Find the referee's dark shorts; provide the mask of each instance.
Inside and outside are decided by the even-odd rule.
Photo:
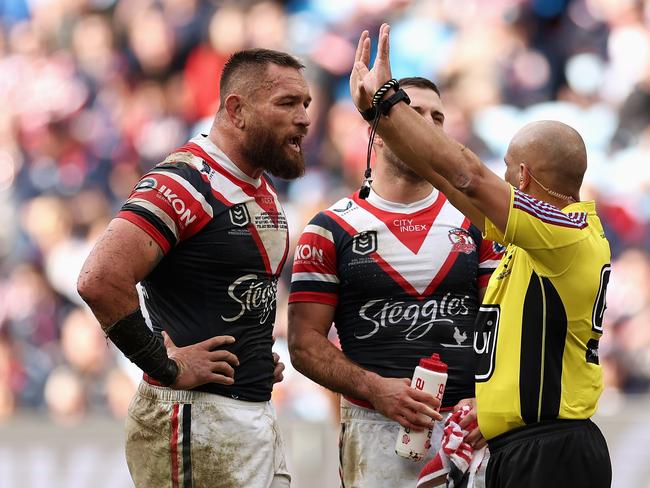
[[[610,488],[612,476],[610,457],[605,439],[597,426],[590,420],[552,420],[526,426],[507,432],[488,441],[490,453],[486,476],[486,488]]]

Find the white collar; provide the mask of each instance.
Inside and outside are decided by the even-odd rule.
[[[257,188],[261,185],[261,177],[257,178],[253,178],[244,173],[206,134],[199,134],[189,141],[201,147],[213,160],[219,164],[230,173],[237,178],[250,184]]]
[[[367,201],[377,208],[388,212],[410,214],[415,213],[432,205],[437,199],[439,195],[439,191],[435,188],[433,188],[431,193],[423,199],[409,203],[398,203],[389,201],[379,196],[375,191],[371,189]]]

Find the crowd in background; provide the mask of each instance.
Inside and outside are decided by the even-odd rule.
[[[92,412],[123,417],[139,373],[106,340],[98,324],[76,293],[76,276],[95,241],[143,173],[194,134],[207,129],[218,106],[219,74],[230,53],[246,47],[266,47],[290,52],[303,60],[314,100],[309,110],[312,122],[306,145],[307,176],[294,182],[277,181],[289,221],[293,245],[306,222],[320,210],[359,187],[365,164],[367,126],[349,100],[348,79],[359,34],[365,28],[375,35],[382,20],[392,22],[392,56],[395,77],[419,75],[432,79],[442,88],[446,131],[481,156],[497,173],[503,174],[503,158],[508,140],[527,121],[548,118],[563,120],[579,130],[587,144],[590,161],[582,198],[596,199],[612,248],[613,269],[599,357],[605,367],[608,399],[650,391],[650,0],[294,0],[284,1],[130,0],[3,0],[0,4],[0,286],[0,422],[28,409],[46,413],[61,422],[72,422]],[[281,415],[316,421],[333,417],[332,396],[289,368],[284,382],[276,387],[273,397]],[[286,309],[289,261],[280,287],[275,346],[287,364]]]

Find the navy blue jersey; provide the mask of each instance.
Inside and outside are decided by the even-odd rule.
[[[449,377],[442,407],[453,406],[460,399],[474,396],[474,358],[472,344],[474,322],[478,309],[478,288],[484,288],[501,255],[491,242],[483,240],[480,231],[446,200],[444,195],[435,190],[428,198],[414,204],[402,205],[385,201],[373,192],[366,201],[355,195],[342,199],[327,210],[316,215],[305,229],[295,251],[290,302],[309,302],[329,304],[335,307],[335,323],[342,349],[346,356],[364,368],[386,377],[411,377],[419,359],[437,352],[449,367]]]
[[[166,254],[142,283],[146,310],[156,333],[166,331],[178,347],[194,344],[217,335],[233,335],[237,341],[226,348],[238,356],[240,364],[235,370],[235,383],[230,386],[210,383],[195,389],[251,401],[264,401],[270,399],[273,382],[272,333],[275,318],[277,282],[288,253],[288,233],[286,220],[276,194],[266,178],[252,179],[239,170],[205,135],[193,139],[143,176],[118,215],[138,226],[150,235]]]

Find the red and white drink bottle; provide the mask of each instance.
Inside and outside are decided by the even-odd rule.
[[[447,364],[441,361],[438,354],[434,353],[430,358],[424,358],[420,360],[419,365],[415,368],[411,383],[411,387],[431,394],[435,397],[442,401],[447,378]],[[432,429],[426,429],[420,432],[415,432],[405,427],[401,426],[397,437],[395,450],[397,455],[417,461],[423,459],[431,444],[430,443],[432,433]]]

